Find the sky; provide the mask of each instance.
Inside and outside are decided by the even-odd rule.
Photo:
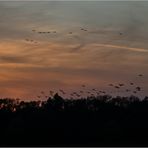
[[[81,85],[84,84],[88,87],[84,89],[96,88],[99,90],[104,90],[110,93],[129,95],[129,93],[125,92],[125,88],[133,89],[133,87],[140,86],[143,90],[136,95],[143,96],[147,95],[148,83],[148,28],[148,21],[147,17],[148,11],[148,2],[144,1],[140,2],[136,1],[130,2],[126,1],[118,2],[96,1],[88,2],[72,1],[74,2],[62,1],[52,1],[20,2],[0,1],[0,97],[9,97],[14,98],[18,97],[25,100],[34,99],[40,99],[36,97],[43,91],[48,95],[50,90],[58,91],[59,89],[63,89],[68,92],[75,90],[81,90]],[[107,86],[111,83],[116,85],[119,83],[123,83],[126,85],[118,93],[116,89]],[[134,86],[130,86],[130,82],[134,82]],[[138,77],[138,74],[143,74],[143,77]]]

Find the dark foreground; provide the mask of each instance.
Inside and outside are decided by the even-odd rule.
[[[0,146],[148,146],[148,97],[146,97],[141,101],[137,98],[133,96],[127,98],[125,97],[119,97],[113,98],[110,96],[101,96],[78,100],[64,100],[56,94],[53,98],[49,98],[47,102],[41,102],[37,101],[31,102],[26,102],[8,99],[0,99],[0,106]]]

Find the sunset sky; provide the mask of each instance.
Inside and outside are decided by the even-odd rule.
[[[136,95],[143,96],[147,94],[148,86],[148,20],[147,16],[148,12],[148,2],[100,2],[67,2],[50,1],[38,2],[1,2],[0,3],[0,97],[19,97],[26,100],[33,99],[37,99],[36,96],[39,95],[42,90],[49,94],[49,90],[54,90],[63,89],[67,91],[75,90],[79,90],[82,84],[86,84],[88,88],[86,89],[94,88],[111,92],[115,90],[109,87],[108,84],[113,83],[113,84],[126,83],[126,87],[130,88],[129,82],[133,82],[137,85],[142,87],[142,91]],[[127,95],[123,88],[120,93]],[[138,77],[138,74],[143,74],[143,77]],[[38,33],[40,32],[51,32],[49,33]]]

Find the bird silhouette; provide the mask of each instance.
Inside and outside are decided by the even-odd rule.
[[[27,39],[29,38],[25,39],[25,41],[32,43],[33,43],[37,44],[38,42],[32,39]]]
[[[63,91],[65,90],[60,89],[59,91],[64,95],[67,93]]]
[[[97,90],[93,88],[92,90],[95,91]]]
[[[86,87],[84,84],[80,86],[85,87]]]
[[[126,88],[126,92],[129,92],[131,90],[127,89]]]
[[[101,93],[97,92],[96,91],[97,95],[101,95],[99,94]]]
[[[87,29],[82,28],[79,30],[86,31],[87,31]]]
[[[144,75],[140,74],[137,76],[141,77]]]
[[[115,88],[119,89],[120,87],[119,86],[115,86]]]
[[[74,94],[69,94],[72,96],[74,96]]]
[[[124,84],[120,83],[119,82],[119,86],[124,86]]]
[[[138,91],[141,91],[141,87],[137,86],[139,87],[136,87],[137,92]]]
[[[41,94],[44,94],[44,91],[41,91]]]

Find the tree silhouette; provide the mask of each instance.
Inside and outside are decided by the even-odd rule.
[[[62,98],[57,92],[53,96],[48,98],[47,101],[32,101],[28,102],[5,98],[6,99],[0,99],[0,132],[1,130],[0,137],[1,139],[0,146],[68,146],[134,146],[148,146],[147,136],[145,136],[148,131],[148,121],[147,117],[148,111],[148,99],[147,95],[144,99],[140,99],[136,96],[124,97],[119,96],[115,97],[109,95],[91,96],[86,98],[76,99],[71,100]]]

